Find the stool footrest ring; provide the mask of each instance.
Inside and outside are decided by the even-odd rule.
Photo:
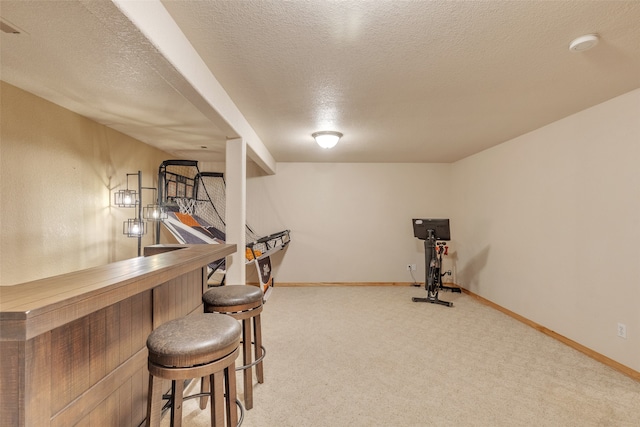
[[[240,427],[242,425],[245,413],[244,407],[237,398],[235,402],[240,411],[239,419],[236,427]],[[195,393],[188,396],[183,396],[183,401],[195,398],[204,397],[211,397],[209,393]],[[163,399],[167,399],[168,401],[163,409],[163,413],[170,408],[173,401],[172,396],[168,394],[163,395]],[[142,426],[146,420],[146,417],[143,423],[139,425]]]
[[[258,364],[263,361],[263,360],[266,355],[266,351],[265,347],[262,345],[260,346],[262,351],[262,352],[261,356],[251,363],[246,365],[238,366],[234,369],[237,371],[245,370],[250,368]],[[255,345],[254,341],[253,343],[252,341],[252,345]]]

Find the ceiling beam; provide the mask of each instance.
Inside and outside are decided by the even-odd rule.
[[[227,139],[234,139],[240,136],[247,144],[247,156],[269,174],[274,174],[276,169],[276,161],[243,115],[193,47],[179,27],[159,0],[149,0],[141,2],[121,0],[111,0],[115,5],[139,30],[168,62],[172,65],[188,84],[173,86],[209,119],[222,129],[228,128],[230,132]]]

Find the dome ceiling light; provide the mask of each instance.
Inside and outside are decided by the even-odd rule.
[[[342,133],[334,131],[320,131],[312,134],[312,136],[321,148],[328,149],[333,148],[337,144],[339,140],[343,135]]]
[[[590,35],[585,35],[577,38],[572,41],[569,45],[569,50],[572,52],[583,52],[592,48],[598,44],[599,38],[597,34],[588,34]]]

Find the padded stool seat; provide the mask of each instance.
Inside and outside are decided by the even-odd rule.
[[[258,286],[243,285],[227,285],[210,289],[203,295],[203,301],[207,304],[214,307],[229,307],[250,305],[252,307],[261,306],[264,294]]]
[[[220,314],[197,313],[186,317],[176,319],[161,325],[150,334],[147,340],[148,356],[148,366],[150,375],[147,414],[147,426],[159,426],[160,422],[162,401],[162,379],[172,380],[172,426],[181,426],[184,379],[201,378],[208,380],[211,400],[211,426],[222,427],[226,413],[227,427],[236,427],[238,420],[236,402],[235,361],[238,357],[241,329],[237,321],[232,317]],[[189,397],[202,397],[201,394]]]
[[[253,406],[253,388],[252,367],[256,365],[256,373],[259,384],[264,382],[263,360],[266,352],[262,345],[261,326],[260,314],[263,308],[263,292],[259,287],[248,285],[227,285],[213,288],[203,294],[204,312],[226,314],[242,322],[243,366],[236,368],[243,371],[245,407],[250,410]],[[251,323],[249,319],[253,319],[253,343],[251,335]],[[251,347],[254,343],[254,359],[252,362]]]

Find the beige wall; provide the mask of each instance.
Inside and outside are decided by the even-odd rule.
[[[143,186],[156,186],[158,165],[169,155],[140,142],[21,90],[2,82],[1,90],[0,188],[0,283],[4,285],[15,284],[137,256],[137,240],[122,236],[122,221],[133,217],[135,210],[111,207],[112,190],[125,186],[127,173],[143,172]],[[143,191],[144,203],[154,197],[152,191]],[[152,243],[153,233],[143,238],[143,245]],[[132,185],[137,186],[137,180],[133,177]]]
[[[276,175],[266,175],[251,161],[247,165],[247,222],[257,233],[264,235],[290,228],[292,241],[288,248],[272,256],[276,283],[343,282],[376,282],[409,283],[414,280],[406,269],[406,264],[416,264],[415,281],[424,282],[424,243],[413,237],[411,219],[415,217],[449,217],[451,209],[450,174],[451,164],[355,164],[333,163],[278,163]],[[200,171],[225,172],[225,163],[199,163]],[[248,266],[247,282],[258,282],[254,266]],[[452,268],[451,259],[445,259],[445,268]],[[451,248],[455,248],[455,232],[452,232]]]
[[[334,163],[278,163],[277,174],[270,176],[253,177],[247,180],[247,220],[261,235],[287,228],[291,230],[292,242],[283,255],[275,279],[280,282],[412,282],[406,267],[410,262],[417,265],[416,280],[424,281],[424,250],[421,242],[413,237],[411,218],[416,217],[448,217],[451,210],[450,164],[356,164]]]
[[[636,90],[453,164],[452,191],[455,232],[458,237],[458,283],[492,301],[636,370],[640,369],[640,91]],[[617,337],[617,322],[627,324],[627,340]]]

